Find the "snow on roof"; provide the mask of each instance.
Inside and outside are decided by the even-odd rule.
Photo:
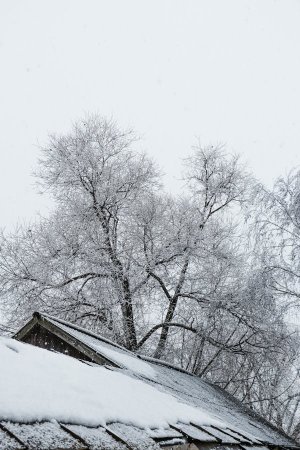
[[[65,355],[52,352],[7,338],[0,338],[0,354],[1,366],[0,389],[0,420],[19,422],[29,422],[55,419],[62,422],[91,426],[104,425],[111,422],[118,422],[134,425],[141,428],[164,428],[179,422],[187,423],[224,425],[214,416],[194,407],[187,405],[172,395],[161,391],[142,381],[129,376],[124,372],[112,370],[101,366],[92,366]]]
[[[191,406],[199,408],[226,424],[226,429],[239,433],[253,442],[258,441],[267,442],[274,445],[290,446],[292,441],[283,433],[274,427],[221,388],[207,382],[196,376],[179,371],[162,364],[156,363],[155,368],[157,375],[156,385],[159,385],[167,392],[177,396],[183,401],[187,402]]]
[[[15,421],[22,419],[22,410],[29,418],[31,410],[36,420],[55,418],[63,422],[91,425],[115,422],[130,424],[147,429],[159,428],[159,436],[163,428],[170,430],[169,425],[175,426],[181,436],[206,436],[207,443],[211,436],[229,444],[233,439],[244,443],[258,444],[265,443],[293,448],[300,448],[296,443],[223,390],[195,376],[159,360],[139,356],[104,338],[67,322],[45,315],[38,314],[16,334],[16,339],[23,339],[37,323],[58,334],[58,329],[62,330],[64,340],[77,347],[76,342],[84,344],[96,354],[103,356],[117,365],[117,367],[90,366],[68,356],[53,353],[30,346],[17,348],[18,342],[7,340],[5,345],[18,350],[19,355],[17,375],[14,375],[13,384],[18,386],[15,391],[11,386],[11,395],[0,379],[0,399],[4,388],[7,402],[10,394],[13,399],[27,389],[26,382],[33,384],[26,395],[27,408],[22,406],[22,400],[15,400],[14,414],[9,415],[6,408],[6,417],[15,417]],[[11,350],[6,366],[15,364],[17,360]],[[38,400],[33,400],[33,408],[30,398],[43,398],[45,391],[45,400],[41,406]],[[0,420],[5,409],[0,403]],[[4,378],[10,379],[9,369],[8,372]],[[27,367],[34,364],[34,370]],[[0,361],[2,359],[0,344]],[[2,351],[7,354],[7,349]]]
[[[178,398],[193,407],[199,408],[200,411],[206,411],[210,417],[217,418],[219,422],[225,423],[235,430],[249,437],[252,443],[258,440],[275,444],[287,445],[291,442],[285,435],[255,414],[223,390],[206,382],[198,377],[165,362],[145,357],[143,362],[140,357],[105,339],[76,326],[49,316],[45,316],[46,320],[50,321],[58,326],[71,335],[75,337],[97,351],[132,371],[135,376],[142,375],[143,380],[160,389]],[[124,361],[120,360],[124,354]],[[140,366],[141,362],[147,366]]]

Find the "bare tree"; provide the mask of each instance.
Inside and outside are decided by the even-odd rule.
[[[299,305],[300,289],[299,290],[300,271],[300,171],[292,171],[286,178],[280,178],[276,181],[272,190],[261,187],[257,195],[257,210],[253,214],[256,220],[254,229],[258,247],[263,250],[262,255],[266,269],[270,274],[270,278],[273,288],[281,299],[285,299],[285,306],[292,306]]]
[[[166,313],[160,324],[156,324],[147,336],[161,327],[160,336],[154,356],[159,359],[164,353],[170,328],[181,326],[172,323],[178,306],[178,302],[182,300],[200,301],[209,297],[201,280],[203,276],[201,269],[214,253],[216,259],[226,259],[228,255],[222,255],[222,242],[227,240],[234,227],[227,216],[227,226],[221,227],[217,222],[219,216],[225,221],[226,214],[232,204],[244,201],[249,182],[249,178],[240,165],[237,157],[226,155],[221,147],[209,147],[205,148],[197,147],[191,157],[186,160],[186,171],[185,178],[188,189],[188,198],[176,204],[176,213],[173,208],[169,222],[173,224],[166,240],[162,235],[155,242],[151,239],[150,222],[144,225],[144,250],[148,273],[157,284],[167,303]],[[187,324],[181,324],[186,328]],[[169,228],[165,225],[164,230]]]
[[[126,253],[126,243],[122,238],[126,224],[126,215],[133,204],[154,187],[157,181],[157,172],[152,162],[144,155],[130,150],[134,138],[132,133],[120,131],[112,122],[94,116],[75,124],[70,134],[61,136],[51,135],[49,145],[44,148],[38,176],[41,185],[53,194],[58,206],[58,212],[51,222],[36,228],[33,236],[22,236],[23,246],[20,251],[24,252],[24,247],[30,246],[31,256],[41,257],[39,264],[46,259],[43,254],[46,249],[48,261],[44,267],[44,275],[32,273],[26,263],[22,264],[23,255],[18,255],[18,266],[23,271],[19,278],[45,286],[53,286],[53,277],[58,279],[54,282],[55,288],[62,288],[79,280],[84,281],[85,285],[96,278],[102,279],[109,278],[113,281],[113,287],[117,292],[121,308],[126,347],[134,350],[137,344],[131,288],[128,272]],[[62,272],[57,264],[54,276],[51,269],[45,275],[45,269],[64,254]],[[89,250],[94,253],[96,244],[98,250],[93,258],[98,260],[91,271]],[[77,255],[77,251],[81,257],[73,259],[72,271],[65,264],[67,258]],[[59,229],[55,236],[49,235],[49,231],[43,232],[54,224]],[[92,233],[92,242],[86,241]],[[58,242],[62,240],[62,249]],[[84,250],[80,247],[84,242]],[[88,232],[83,228],[87,226]]]
[[[175,362],[195,374],[218,384],[291,434],[299,435],[298,356],[298,336],[285,322],[286,304],[298,297],[298,178],[294,175],[287,181],[280,180],[272,193],[256,185],[235,156],[227,154],[222,146],[196,147],[185,162],[184,187],[182,195],[174,197],[162,189],[160,173],[150,159],[136,150],[136,143],[133,133],[120,130],[113,122],[94,116],[75,124],[70,133],[62,136],[52,135],[42,152],[37,178],[40,186],[54,196],[55,208],[51,215],[27,226],[20,226],[11,236],[3,232],[0,239],[0,285],[1,303],[9,320],[1,328],[6,332],[16,327],[36,309],[73,321],[111,337],[129,349]],[[244,223],[244,211],[257,218],[253,229],[259,230],[260,244],[255,247],[248,245],[247,227]],[[259,201],[252,202],[253,191]]]

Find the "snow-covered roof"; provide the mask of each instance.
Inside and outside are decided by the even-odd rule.
[[[190,441],[223,443],[248,447],[274,445],[289,448],[299,448],[296,443],[249,410],[222,390],[194,376],[154,360],[146,360],[101,337],[67,323],[48,316],[35,315],[35,321],[60,328],[63,337],[70,336],[69,343],[79,342],[83,350],[87,347],[106,360],[108,365],[100,366],[89,361],[81,361],[59,353],[55,353],[7,338],[0,338],[0,357],[1,365],[0,388],[0,432],[20,437],[19,441],[23,443],[27,435],[48,436],[42,439],[51,440],[55,427],[60,430],[58,435],[64,434],[87,445],[94,439],[118,440],[118,446],[131,439],[141,442],[128,447],[133,448],[151,448],[149,441],[153,446]],[[123,448],[110,446],[102,446],[98,443],[94,448]],[[53,448],[70,448],[66,446],[53,444]],[[16,337],[24,336],[21,330]],[[7,444],[4,450],[12,448]]]
[[[218,420],[208,413],[182,402],[171,394],[162,391],[151,385],[118,370],[112,370],[107,367],[87,364],[65,355],[53,352],[7,338],[0,338],[1,379],[0,384],[0,417],[5,420],[20,422],[29,422],[54,419],[58,421],[94,426],[104,425],[110,422],[119,422],[136,425],[141,428],[154,428],[167,427],[178,422],[193,422],[206,425],[212,424],[216,425],[221,424]]]
[[[186,441],[185,436],[190,435],[196,440],[200,439],[205,442],[218,442],[219,437],[214,437],[210,430],[226,428],[226,424],[207,412],[183,402],[175,396],[132,376],[126,371],[88,364],[71,357],[43,349],[8,338],[1,337],[0,342],[0,356],[1,366],[0,389],[0,448],[7,450],[14,448],[32,447],[41,449],[60,448],[82,448],[82,442],[93,448],[128,448],[147,449],[159,448],[158,443],[181,443]],[[222,435],[225,442],[238,442],[235,437],[220,431],[218,436]],[[205,426],[206,430],[196,427]]]

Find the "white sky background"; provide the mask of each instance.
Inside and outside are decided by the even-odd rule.
[[[48,133],[54,131],[67,131],[73,121],[90,111],[114,117],[121,126],[134,128],[143,138],[142,147],[156,158],[166,173],[166,182],[169,189],[177,190],[180,170],[180,160],[188,154],[197,135],[203,143],[225,142],[229,150],[240,153],[256,176],[269,185],[275,177],[285,173],[292,167],[300,164],[300,0],[100,0],[0,0],[0,206],[1,210],[0,225],[10,229],[19,221],[33,219],[39,210],[46,214],[49,199],[36,195],[31,174],[38,156],[38,144],[46,143]]]

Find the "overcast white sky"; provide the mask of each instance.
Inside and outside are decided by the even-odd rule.
[[[45,213],[48,200],[35,194],[31,173],[38,156],[38,143],[45,143],[49,132],[67,130],[72,122],[87,112],[96,112],[113,117],[124,127],[133,126],[143,138],[142,147],[157,159],[167,174],[166,182],[170,189],[176,189],[181,159],[187,155],[197,135],[204,143],[225,142],[229,150],[241,153],[252,171],[263,181],[270,184],[274,178],[300,163],[300,0],[156,0],[0,0],[0,160],[1,170],[0,185],[1,225],[11,229],[18,220],[30,220],[40,210]]]

